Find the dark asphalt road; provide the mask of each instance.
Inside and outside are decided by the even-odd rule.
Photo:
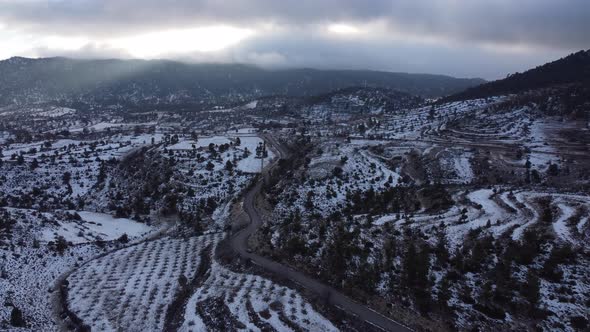
[[[260,180],[254,187],[245,194],[243,207],[250,219],[248,226],[233,234],[230,241],[232,247],[241,257],[249,259],[254,263],[269,271],[270,271],[283,278],[287,278],[312,291],[321,297],[327,299],[329,303],[360,319],[387,331],[404,332],[412,330],[382,315],[362,304],[355,302],[337,290],[321,282],[293,269],[264,257],[258,255],[254,253],[248,252],[247,240],[262,224],[262,220],[255,206],[255,198],[259,194],[262,184]],[[270,136],[264,137],[279,153],[283,158],[287,154],[280,145]]]

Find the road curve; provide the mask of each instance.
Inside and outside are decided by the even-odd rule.
[[[398,332],[404,332],[411,331],[411,329],[380,314],[364,305],[352,300],[337,290],[327,285],[300,272],[262,256],[249,252],[247,242],[248,238],[262,225],[262,220],[255,206],[254,202],[262,187],[262,180],[259,180],[254,187],[247,192],[244,197],[243,208],[250,218],[250,223],[244,228],[232,235],[230,239],[230,245],[240,256],[283,278],[289,279],[324,298],[331,304],[345,311],[361,320],[387,331]],[[279,153],[283,157],[286,155],[282,148],[272,137],[266,136],[265,138]]]

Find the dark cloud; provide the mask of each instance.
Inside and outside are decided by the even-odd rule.
[[[463,77],[481,77],[489,79],[499,78],[507,74],[525,70],[539,64],[554,60],[567,54],[567,52],[552,50],[541,52],[515,52],[503,53],[491,52],[486,49],[476,48],[463,44],[420,43],[409,41],[392,41],[384,42],[379,39],[367,40],[360,39],[353,42],[346,39],[335,39],[318,37],[310,39],[301,37],[278,34],[261,38],[252,39],[232,49],[231,56],[219,57],[230,61],[254,63],[282,67],[309,67],[329,69],[365,69],[421,73],[432,73]]]
[[[70,53],[86,57],[115,55],[126,56],[124,51],[111,49],[101,44],[101,38],[132,35],[172,28],[185,28],[221,24],[258,30],[264,26],[263,32],[227,50],[212,53],[170,54],[166,56],[203,61],[209,60],[250,62],[270,66],[300,66],[379,69],[405,71],[442,73],[460,76],[481,76],[487,78],[502,76],[511,71],[521,70],[590,45],[590,0],[463,0],[222,0],[70,0],[0,0],[0,25],[25,33],[70,36],[82,36],[95,41],[80,50]],[[361,26],[377,24],[381,29],[374,34],[345,38],[318,32],[321,25],[342,22]],[[61,51],[48,45],[36,49],[37,55],[57,55]],[[526,52],[512,52],[523,48]]]
[[[280,0],[179,0],[173,1],[145,0],[101,0],[51,1],[17,0],[0,2],[0,19],[14,25],[66,33],[98,34],[129,33],[167,27],[190,26],[217,23],[252,25],[264,22],[273,22],[284,25],[305,25],[331,21],[367,22],[377,20],[387,22],[391,28],[401,31],[468,41],[504,43],[522,43],[551,48],[581,49],[590,45],[590,0],[498,0],[488,1],[428,0],[417,1],[413,0]]]

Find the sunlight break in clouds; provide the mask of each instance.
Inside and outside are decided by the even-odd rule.
[[[357,27],[347,24],[332,24],[328,26],[328,30],[333,33],[342,34],[356,34],[360,32],[361,32]]]
[[[254,34],[254,30],[224,26],[212,26],[210,27],[204,27],[188,29],[176,29],[149,33],[137,36],[118,38],[108,42],[112,47],[125,50],[134,57],[143,58],[151,58],[160,56],[166,54],[183,54],[193,52],[211,52],[221,50],[236,44]]]

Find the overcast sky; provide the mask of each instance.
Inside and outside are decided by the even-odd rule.
[[[509,73],[524,70],[582,49],[590,49],[590,0],[269,0],[0,0],[0,59],[16,56],[42,57],[49,56],[64,56],[90,58],[116,57],[153,59],[167,58],[191,61],[251,63],[267,67],[299,67],[363,69],[444,74],[460,77],[500,78]]]

